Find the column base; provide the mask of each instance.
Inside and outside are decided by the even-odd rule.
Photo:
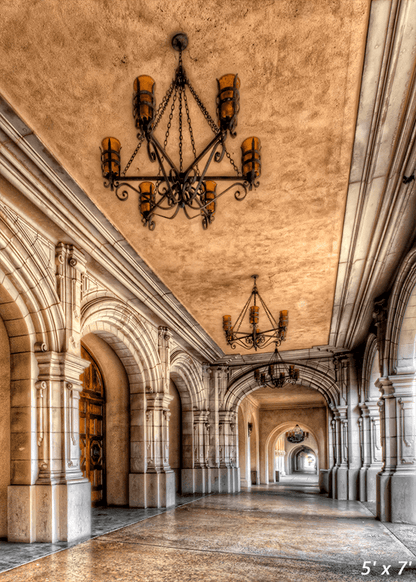
[[[12,485],[7,487],[8,499],[7,514],[8,542],[25,543],[32,543],[36,541],[36,521],[35,517],[36,497],[36,486],[32,485]]]
[[[346,468],[338,467],[336,474],[336,499],[341,500],[348,500],[348,469]]]
[[[391,479],[391,522],[395,523],[416,524],[416,475],[412,473],[408,474],[395,472]]]
[[[213,473],[217,470],[210,468],[195,468],[191,469],[181,469],[181,490],[182,494],[191,494],[200,493],[205,494],[213,492],[212,485]]]
[[[389,522],[391,521],[391,483],[392,473],[379,473],[377,476],[377,517],[380,521]]]
[[[176,499],[175,488],[175,473],[172,471],[157,473],[134,473],[129,475],[129,506],[141,508],[162,508],[174,506]]]
[[[233,492],[235,493],[240,492],[241,488],[240,482],[241,484],[240,477],[240,468],[234,468],[232,469],[233,477]]]
[[[348,500],[359,500],[359,482],[360,468],[351,468],[347,470],[347,476],[348,496]]]
[[[91,535],[91,485],[87,479],[81,481],[53,484],[47,484],[26,486],[22,485],[8,487],[8,541],[12,542],[31,543],[35,542],[48,543],[55,543],[59,541],[71,542]]]
[[[211,470],[212,474],[212,493],[234,493],[234,477],[233,473],[234,469],[228,467],[212,468]]]
[[[338,467],[333,467],[331,471],[330,479],[331,487],[331,497],[334,499],[338,498],[337,497],[337,476]]]
[[[86,479],[74,483],[70,482],[58,485],[59,491],[59,541],[71,542],[91,535],[91,483]]]

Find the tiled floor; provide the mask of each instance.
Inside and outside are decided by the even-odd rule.
[[[1,573],[16,567],[57,552],[68,549],[80,543],[80,540],[72,543],[58,542],[53,544],[45,543],[22,544],[18,543],[10,543],[0,539],[0,580],[1,578]],[[149,518],[169,510],[163,509],[139,509],[112,507],[104,508],[92,508],[92,535],[86,539],[91,539],[113,531],[126,526]],[[176,495],[176,507],[186,504],[201,498],[204,495]]]
[[[319,494],[315,482],[309,479],[283,479],[278,485],[258,486],[235,495],[212,495],[125,527],[4,573],[0,577],[0,582],[75,582],[79,581],[98,582],[110,581],[179,582],[260,582],[289,581],[293,582],[377,580],[404,581],[416,580],[416,557],[414,546],[407,541],[407,534],[397,535],[376,520],[368,509],[361,503],[336,501]],[[370,574],[365,576],[364,561],[370,568]],[[404,526],[412,529],[414,537],[415,526]]]

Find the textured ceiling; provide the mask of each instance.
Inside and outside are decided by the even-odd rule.
[[[255,401],[260,408],[282,408],[298,406],[318,407],[325,406],[326,403],[324,398],[317,390],[296,384],[297,385],[286,385],[283,389],[261,388],[250,393],[250,398]]]
[[[169,0],[149,1],[57,0],[2,2],[0,25],[1,92],[79,184],[219,345],[229,353],[222,336],[221,315],[230,313],[234,321],[250,292],[253,272],[260,275],[259,288],[267,304],[277,316],[280,309],[289,309],[289,334],[284,349],[306,348],[327,343],[332,308],[368,16],[369,1],[257,0],[173,2]],[[175,70],[177,55],[170,47],[170,37],[179,30],[188,33],[190,43],[183,60],[188,75],[210,112],[215,117],[216,78],[227,73],[238,73],[241,80],[241,105],[237,140],[229,140],[229,149],[239,164],[241,143],[246,136],[257,135],[263,145],[263,170],[260,187],[240,203],[227,194],[219,201],[216,221],[204,232],[199,219],[189,222],[182,214],[173,221],[158,220],[154,233],[142,227],[135,195],[122,203],[102,185],[98,147],[103,137],[114,134],[122,143],[123,166],[135,147],[135,133],[131,111],[132,83],[137,74],[149,74],[155,78],[158,103],[166,90]],[[200,147],[210,139],[210,129],[195,117],[195,134]],[[144,150],[132,167],[147,168]]]

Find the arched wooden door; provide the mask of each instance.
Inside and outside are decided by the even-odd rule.
[[[81,459],[81,470],[91,483],[92,489],[92,507],[105,504],[105,393],[102,375],[95,360],[85,347],[81,345],[81,352],[82,358],[91,362],[90,367],[85,370],[81,377],[83,388],[80,397],[80,437]]]

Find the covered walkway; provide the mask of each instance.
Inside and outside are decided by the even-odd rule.
[[[376,520],[368,508],[359,502],[334,500],[318,493],[312,476],[297,478],[290,476],[280,483],[267,486],[257,486],[234,495],[211,495],[165,512],[1,574],[1,582],[15,581],[63,582],[88,581],[101,582],[109,580],[125,581],[170,582],[200,581],[209,582],[229,581],[234,582],[352,580],[373,579],[414,580],[416,575],[416,526],[394,524],[385,525]],[[364,561],[371,570],[367,577],[362,577]]]

